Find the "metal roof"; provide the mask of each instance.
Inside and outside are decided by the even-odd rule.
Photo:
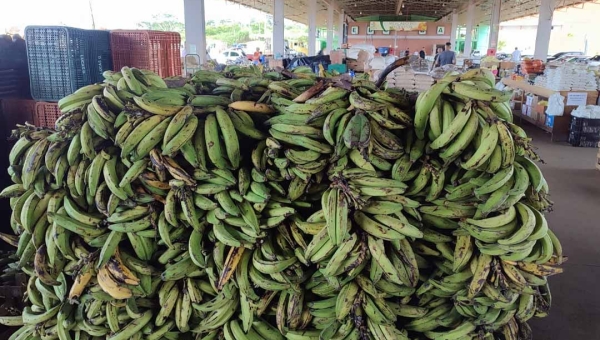
[[[284,4],[284,14],[285,18],[303,24],[308,24],[308,0],[285,0]],[[273,0],[227,0],[230,2],[253,8],[269,14],[273,14]],[[317,0],[317,25],[322,25],[326,23],[327,13],[327,6],[324,2]],[[334,24],[338,20],[334,18]]]
[[[465,4],[468,1],[462,0],[337,0],[337,3],[345,10],[347,14],[354,18],[358,18],[363,16],[380,15],[405,15],[426,16],[434,19],[438,19],[442,17]]]
[[[441,19],[455,10],[460,14],[459,22],[465,22],[466,8],[469,0],[317,0],[317,26],[325,25],[327,17],[327,3],[332,3],[338,9],[343,9],[347,15],[358,21],[365,17],[379,17],[382,21],[384,16],[393,17],[398,20],[428,21]],[[540,0],[502,0],[501,22],[537,14],[539,10]],[[308,21],[308,0],[285,0],[284,14],[286,18],[306,25]],[[489,21],[492,0],[475,0],[476,7],[474,24],[483,23]],[[230,0],[228,1],[260,10],[267,13],[272,13],[273,7],[273,0]],[[573,0],[557,0],[557,8],[572,6],[591,1]],[[334,25],[338,23],[337,14],[334,18]],[[371,18],[370,21],[377,20]]]

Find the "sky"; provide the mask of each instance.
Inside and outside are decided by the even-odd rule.
[[[92,18],[90,12],[90,3],[86,0],[16,0],[3,5],[0,11],[0,34],[15,26],[22,32],[27,25],[63,25],[88,29],[92,29]],[[92,6],[96,28],[115,29],[137,29],[137,23],[151,20],[153,15],[162,14],[171,14],[183,21],[183,0],[89,0]],[[248,22],[253,19],[259,20],[264,18],[265,14],[259,11],[246,8],[236,4],[222,0],[205,0],[206,19],[218,21],[228,19],[239,22]]]

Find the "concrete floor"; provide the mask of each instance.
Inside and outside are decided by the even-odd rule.
[[[569,259],[564,265],[564,273],[549,278],[553,299],[550,315],[543,319],[534,319],[530,321],[535,339],[551,340],[583,340],[600,339],[600,222],[600,170],[595,169],[597,148],[579,148],[559,143],[551,143],[549,135],[537,128],[521,124],[532,138],[539,154],[546,163],[541,168],[549,184],[551,197],[555,204],[554,210],[546,215],[550,227],[558,236]]]

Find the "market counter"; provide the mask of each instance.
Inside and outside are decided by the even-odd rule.
[[[553,125],[546,124],[548,117],[546,114],[546,120],[533,119],[529,116],[525,115],[520,112],[513,112],[514,116],[520,119],[528,122],[550,133],[552,142],[565,142],[568,140],[571,117],[571,112],[578,107],[575,105],[567,105],[565,103],[563,115],[561,116],[554,116]],[[559,93],[566,99],[569,95],[569,93],[586,93],[586,105],[596,105],[598,97],[598,91],[579,91],[575,90],[571,91],[557,91],[538,86],[532,85],[524,81],[518,81],[506,78],[502,79],[503,84],[514,89],[520,89],[527,93],[531,93],[546,99],[550,97],[552,94]]]

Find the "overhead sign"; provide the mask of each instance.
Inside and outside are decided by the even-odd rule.
[[[388,31],[392,30],[397,31],[423,31],[427,30],[427,22],[402,22],[394,21],[390,22],[384,21],[374,21],[369,24],[370,29],[374,31],[378,30],[381,31]]]

